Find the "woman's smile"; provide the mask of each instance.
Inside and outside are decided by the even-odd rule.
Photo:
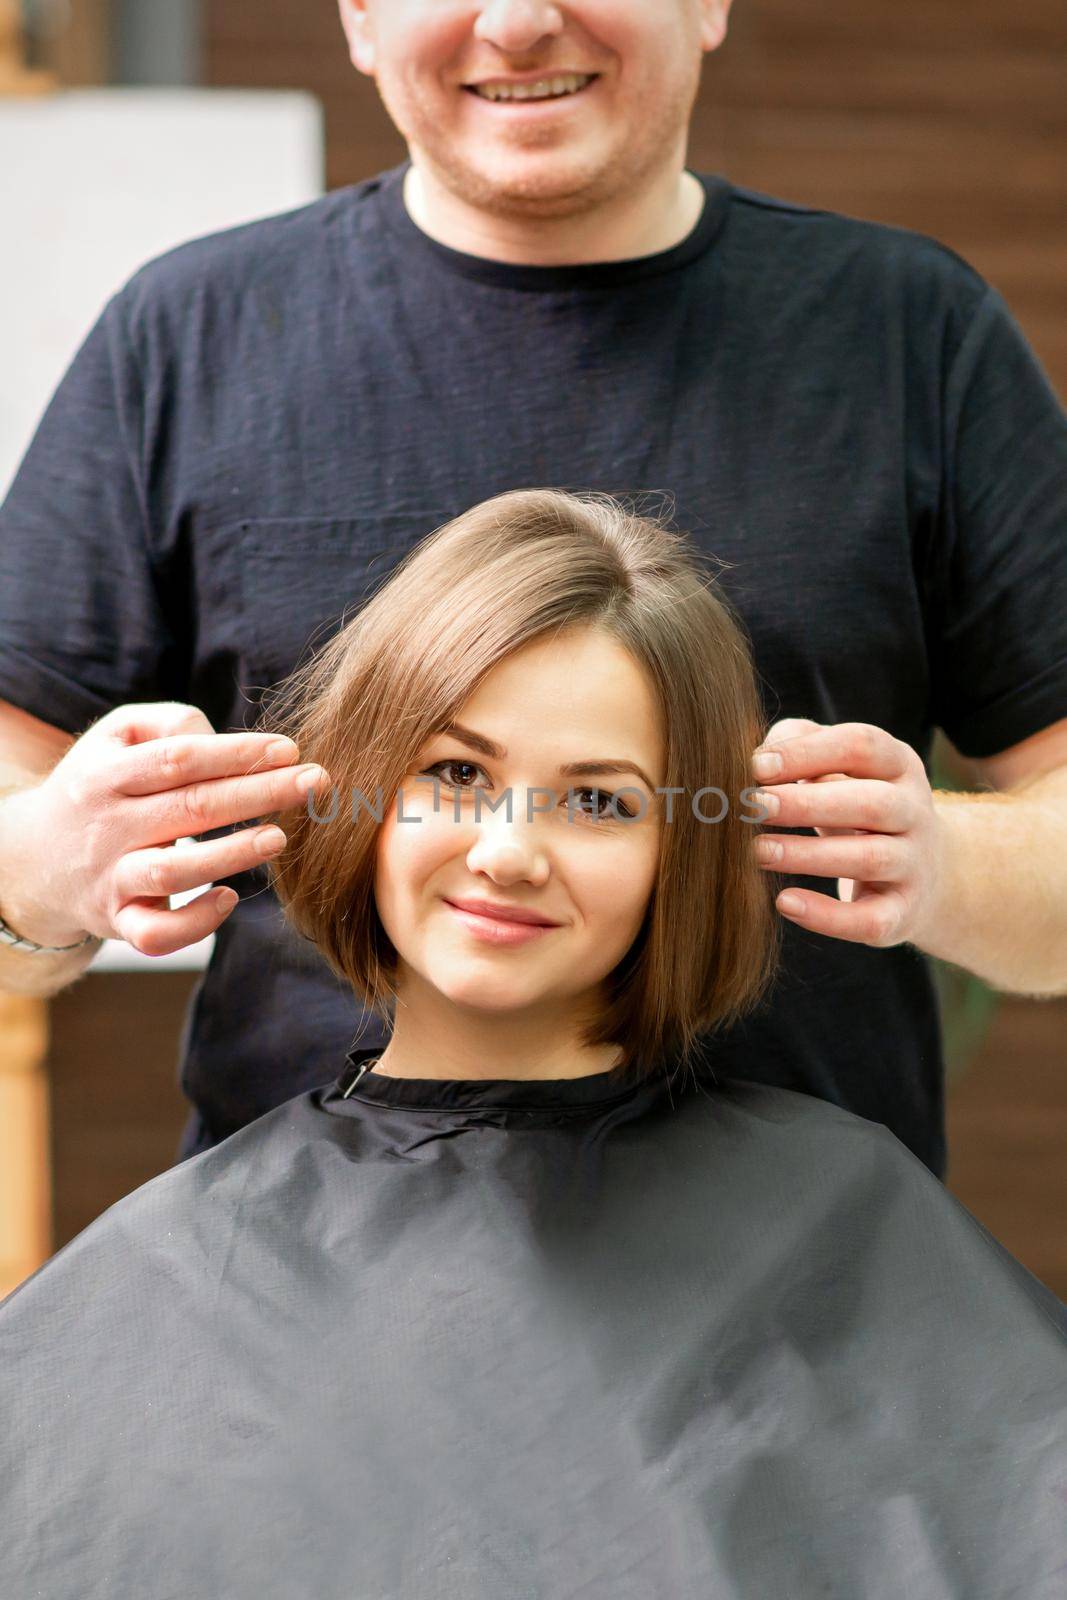
[[[555,931],[558,924],[519,922],[483,912],[471,910],[445,899],[444,903],[452,915],[473,937],[492,945],[509,947],[526,943]]]

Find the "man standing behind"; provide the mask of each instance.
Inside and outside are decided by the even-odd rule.
[[[319,959],[286,931],[243,822],[270,809],[263,776],[234,783],[264,751],[229,733],[251,721],[252,691],[282,679],[435,526],[502,489],[547,485],[670,501],[676,523],[725,565],[720,580],[747,625],[786,766],[754,776],[778,786],[779,869],[799,885],[800,913],[783,895],[783,977],[759,1013],[706,1048],[716,1072],[803,1090],[885,1124],[941,1177],[945,1169],[941,1041],[927,951],[1019,993],[1067,993],[1067,711],[1067,421],[1002,299],[953,251],[919,235],[773,199],[684,166],[703,55],[724,42],[731,0],[340,0],[353,63],[372,77],[409,147],[409,162],[296,211],[185,245],[143,268],[109,303],[53,398],[0,515],[0,756],[22,771],[25,790],[0,806],[0,915],[18,936],[51,947],[112,935],[159,954],[218,931],[213,958],[195,993],[182,1042],[182,1086],[195,1107],[180,1154],[205,1148],[289,1097],[336,1077],[362,1016]],[[84,970],[92,945],[66,952],[0,948],[0,984],[49,994]],[[924,770],[935,725],[944,731],[1004,794],[933,796]],[[175,912],[164,897],[226,875],[243,896],[228,920],[210,894]],[[165,848],[188,833],[216,835],[195,854]],[[381,1044],[388,1031],[373,1021],[361,1042]]]

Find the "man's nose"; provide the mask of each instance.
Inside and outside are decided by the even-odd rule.
[[[487,0],[483,6],[474,30],[477,37],[510,54],[518,54],[529,50],[544,38],[561,33],[563,26],[563,17],[559,6],[549,0]]]

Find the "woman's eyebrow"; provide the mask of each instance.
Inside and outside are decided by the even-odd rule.
[[[654,791],[655,786],[640,766],[635,762],[622,758],[601,758],[589,760],[574,761],[561,765],[558,770],[561,775],[589,775],[602,776],[631,772],[640,777],[650,791]],[[454,722],[434,730],[435,734],[449,735],[473,749],[493,759],[505,759],[507,754],[506,748],[499,746],[485,736],[458,723]]]

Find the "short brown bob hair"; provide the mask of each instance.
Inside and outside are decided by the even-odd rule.
[[[678,788],[671,825],[662,825],[657,875],[643,924],[626,955],[604,982],[605,1010],[581,1035],[588,1045],[618,1043],[625,1053],[616,1071],[622,1081],[644,1076],[672,1057],[688,1064],[699,1034],[732,1024],[759,1003],[776,973],[781,946],[774,876],[756,863],[751,844],[757,818],[742,819],[751,753],[766,735],[748,636],[710,574],[702,573],[687,536],[603,493],[526,488],[493,496],[435,530],[400,561],[377,592],[312,657],[266,696],[255,726],[293,738],[303,761],[322,765],[339,794],[368,797],[340,827],[320,825],[306,807],[274,813],[288,842],[268,866],[269,879],[291,928],[316,944],[329,966],[369,1008],[390,1021],[398,956],[378,918],[373,889],[379,822],[369,809],[379,792],[390,807],[425,743],[459,714],[480,680],[507,656],[543,635],[578,625],[596,628],[626,649],[646,674],[662,714],[667,786]],[[709,784],[720,788],[730,802],[723,820],[712,826],[694,816],[690,797]]]

